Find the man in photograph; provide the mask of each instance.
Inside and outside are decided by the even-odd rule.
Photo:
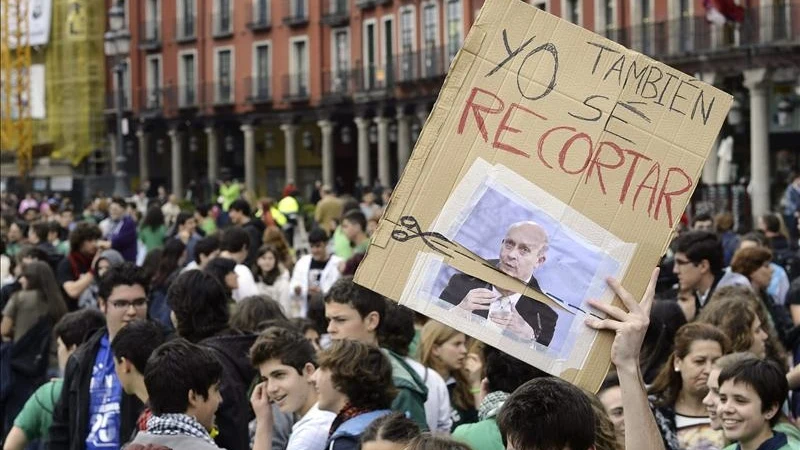
[[[457,273],[451,277],[446,288],[442,292],[439,298],[484,318],[522,340],[533,340],[544,345],[549,345],[552,339],[558,317],[557,313],[547,305],[515,292],[502,289],[477,278],[461,273]],[[531,288],[541,291],[538,283],[533,274],[545,261],[548,248],[548,237],[546,231],[535,222],[527,221],[511,224],[501,244],[499,260],[488,261],[503,272],[524,282]]]

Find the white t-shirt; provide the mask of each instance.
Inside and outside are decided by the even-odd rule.
[[[424,404],[427,424],[431,432],[442,432],[449,433],[452,427],[451,410],[449,394],[445,381],[437,372],[406,356],[405,362],[414,369],[423,380],[428,390],[428,394],[427,399]]]
[[[333,412],[325,411],[319,409],[316,403],[302,418],[293,425],[291,434],[285,450],[324,450],[327,442],[331,425],[336,416]]]

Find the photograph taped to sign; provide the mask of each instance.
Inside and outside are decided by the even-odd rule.
[[[568,206],[502,165],[492,165],[479,157],[473,164],[443,208],[431,230],[471,251],[500,271],[521,281],[527,286],[562,304],[563,308],[551,307],[514,291],[507,291],[481,279],[464,273],[445,263],[442,258],[432,255],[420,257],[399,302],[430,316],[437,316],[453,327],[461,329],[468,322],[474,336],[503,348],[515,347],[538,351],[537,366],[551,373],[559,373],[566,368],[580,369],[586,354],[584,348],[594,340],[597,333],[584,325],[585,312],[596,313],[585,303],[589,298],[609,302],[614,298],[604,281],[608,276],[621,277],[634,253],[636,245],[624,243]]]
[[[580,314],[593,313],[584,303],[589,297],[621,304],[604,285],[606,275],[614,275],[631,294],[640,299],[696,186],[704,164],[732,102],[731,96],[686,74],[517,0],[487,0],[452,64],[437,99],[355,277],[355,282],[499,348],[514,356],[588,390],[597,391],[609,367],[613,333],[587,333]],[[466,278],[482,283],[470,303],[490,305],[497,294],[512,292],[546,306],[558,315],[553,328],[529,319],[498,330],[485,318],[453,305],[460,293],[448,288],[452,279],[464,291]],[[550,243],[543,262],[533,270],[535,284],[523,274],[510,275],[512,262],[501,268],[505,236],[520,222],[533,222],[544,229]],[[498,308],[492,322],[509,325],[510,301]],[[516,253],[521,249],[516,241],[508,248]]]

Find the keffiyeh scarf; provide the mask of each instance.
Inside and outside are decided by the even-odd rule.
[[[488,394],[482,401],[478,410],[478,420],[481,421],[496,416],[502,406],[510,395],[508,393],[500,391],[496,391]]]
[[[164,414],[159,416],[152,415],[147,421],[147,432],[154,435],[167,435],[176,436],[181,435],[192,436],[203,440],[212,445],[216,445],[206,429],[194,418],[185,414]]]

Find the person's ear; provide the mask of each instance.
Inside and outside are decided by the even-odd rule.
[[[187,394],[188,402],[187,404],[188,408],[197,408],[203,399],[203,398],[192,389],[190,389]]]
[[[779,413],[780,405],[776,404],[774,404],[763,413],[765,420],[768,421],[772,420],[775,416],[775,415]]]
[[[706,259],[702,259],[698,265],[698,266],[702,271],[706,272],[710,272],[710,264],[708,260]]]
[[[372,311],[364,318],[368,331],[375,331],[378,327],[380,323],[380,314],[376,311]]]
[[[302,370],[302,374],[306,381],[310,383],[312,382],[312,378],[314,373],[315,373],[316,369],[312,363],[308,362],[304,365],[304,366]]]

